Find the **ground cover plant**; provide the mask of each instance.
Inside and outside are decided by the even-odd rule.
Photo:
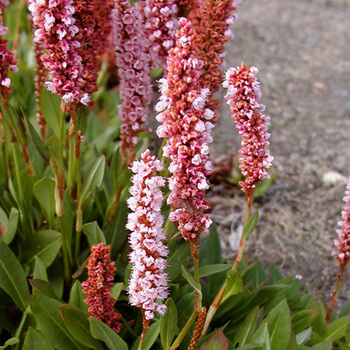
[[[1,68],[0,241],[0,326],[1,348],[28,349],[307,349],[349,349],[350,343],[349,306],[334,312],[336,299],[349,258],[350,203],[348,186],[334,254],[339,266],[338,278],[328,307],[310,292],[300,290],[300,280],[282,277],[274,265],[267,270],[257,261],[246,261],[243,255],[245,243],[258,223],[259,213],[250,213],[255,191],[267,180],[273,159],[268,150],[268,117],[264,115],[257,68],[242,65],[224,70],[224,44],[232,35],[230,25],[236,17],[236,2],[207,0],[198,1],[99,1],[39,0],[6,2],[1,2]],[[232,111],[232,133],[241,138],[240,165],[242,194],[247,200],[245,223],[236,259],[232,262],[223,260],[217,230],[210,217],[210,205],[205,196],[212,168],[209,154],[210,132],[217,122],[219,102],[215,95],[222,85],[226,90],[226,99]],[[155,134],[147,125],[155,108],[158,126]],[[151,105],[153,90],[161,92],[157,104]]]

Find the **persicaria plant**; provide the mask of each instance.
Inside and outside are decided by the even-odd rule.
[[[73,350],[96,349],[140,350],[159,349],[262,349],[282,350],[323,349],[350,349],[349,307],[339,310],[336,301],[350,257],[350,183],[347,188],[334,254],[340,268],[328,306],[312,293],[300,289],[300,281],[291,277],[283,277],[274,265],[267,271],[258,260],[251,261],[244,256],[245,244],[258,222],[259,212],[252,213],[256,191],[263,186],[267,191],[273,159],[269,151],[269,117],[264,114],[257,68],[243,64],[225,69],[225,44],[232,38],[238,1],[226,0],[138,0],[44,0],[0,1],[0,348]],[[210,191],[213,168],[210,152],[211,131],[220,119],[220,90],[224,93],[232,118],[232,137],[240,140],[238,163],[240,195],[246,199],[246,213],[238,249],[233,260],[225,258],[221,251],[220,236],[211,216],[211,205],[206,193]]]

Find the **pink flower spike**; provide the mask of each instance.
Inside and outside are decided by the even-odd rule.
[[[115,311],[113,305],[115,304],[115,300],[111,296],[111,289],[113,285],[115,267],[109,256],[110,252],[110,246],[105,247],[102,242],[91,247],[91,252],[87,266],[88,272],[88,280],[82,283],[83,291],[89,297],[83,301],[89,305],[89,313],[95,318],[104,322],[116,332],[120,332],[120,322],[121,314]]]
[[[132,271],[129,283],[128,291],[130,304],[141,308],[144,318],[144,332],[148,326],[149,321],[154,318],[154,313],[158,313],[164,315],[166,308],[164,304],[159,304],[158,301],[163,301],[168,297],[167,275],[164,271],[167,266],[166,257],[168,253],[168,249],[163,242],[166,238],[162,228],[164,218],[160,213],[163,200],[163,195],[160,189],[165,183],[164,179],[160,176],[156,176],[156,172],[160,171],[164,168],[161,163],[155,156],[151,156],[150,151],[146,150],[141,156],[141,161],[135,160],[132,164],[131,169],[134,174],[132,178],[133,186],[129,189],[132,196],[128,200],[128,205],[132,212],[128,216],[128,221],[126,228],[130,230],[129,243],[132,251],[129,256],[130,261],[132,264]]]
[[[241,67],[231,68],[227,71],[225,80],[222,85],[227,89],[227,93],[225,97],[233,113],[231,118],[235,120],[235,126],[242,138],[241,145],[239,152],[242,156],[240,159],[241,163],[240,170],[245,177],[245,181],[241,181],[242,190],[248,198],[251,198],[255,189],[259,182],[269,178],[269,175],[266,169],[270,168],[273,158],[266,149],[269,144],[268,140],[270,135],[267,131],[267,124],[270,118],[260,113],[265,110],[265,106],[256,102],[261,96],[260,85],[256,78],[258,71],[256,67],[247,67],[242,63]]]
[[[337,231],[338,235],[338,239],[334,240],[334,244],[338,251],[333,253],[333,255],[338,261],[339,265],[346,265],[350,260],[350,177],[346,189],[344,200],[345,204],[341,213],[342,217],[341,221],[338,224],[339,228]]]
[[[169,218],[176,223],[184,239],[190,243],[193,249],[198,242],[201,232],[207,232],[211,222],[210,215],[205,212],[209,209],[209,204],[205,199],[205,190],[210,186],[207,177],[211,174],[212,168],[208,155],[208,143],[212,141],[210,133],[213,124],[208,121],[213,115],[212,111],[204,108],[209,93],[209,89],[201,89],[199,82],[203,62],[194,56],[195,48],[194,42],[196,37],[192,30],[191,22],[184,18],[179,18],[180,29],[177,33],[176,47],[170,50],[167,62],[167,78],[160,81],[162,94],[156,108],[159,113],[156,119],[162,123],[157,130],[158,137],[167,138],[166,145],[163,149],[163,155],[171,159],[169,170],[172,174],[169,183],[170,194],[167,201],[173,210]]]

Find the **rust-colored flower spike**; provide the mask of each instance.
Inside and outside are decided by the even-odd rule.
[[[82,59],[82,67],[83,71],[82,76],[81,89],[88,94],[96,92],[98,88],[97,83],[98,71],[101,65],[101,56],[110,45],[111,47],[111,37],[112,25],[111,12],[114,6],[113,1],[111,0],[76,0],[74,2],[75,12],[74,16],[75,20],[75,24],[79,30],[75,38],[82,45],[78,48],[78,52]]]
[[[207,312],[207,310],[205,306],[203,306],[201,311],[198,317],[195,328],[193,332],[193,334],[192,338],[188,347],[188,350],[195,350],[200,339],[203,328],[205,323]]]
[[[225,44],[232,36],[232,32],[229,25],[236,19],[236,5],[239,1],[225,0],[203,0],[201,6],[194,9],[189,15],[193,24],[193,28],[198,38],[195,42],[196,48],[196,57],[202,60],[204,64],[202,73],[199,81],[202,88],[209,88],[210,94],[206,103],[206,107],[214,111],[220,107],[220,100],[215,98],[214,95],[220,88],[223,78],[221,69],[224,61],[225,51]],[[214,117],[211,121],[214,125],[220,117],[215,113]]]
[[[91,253],[89,258],[87,267],[88,271],[88,280],[82,283],[83,291],[88,297],[83,301],[89,305],[88,311],[93,317],[104,322],[105,323],[116,332],[120,332],[120,322],[121,314],[115,311],[113,306],[115,301],[111,295],[111,289],[113,285],[114,275],[116,268],[110,258],[110,246],[105,247],[102,242],[91,247]]]

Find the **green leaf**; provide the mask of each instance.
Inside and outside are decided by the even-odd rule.
[[[6,349],[7,347],[12,346],[18,343],[19,343],[19,339],[15,337],[11,337],[13,338],[8,339],[3,346],[0,346],[0,349]]]
[[[49,350],[54,349],[49,343],[45,337],[39,332],[31,327],[29,327],[25,339],[23,347],[23,350]]]
[[[12,206],[10,213],[10,215],[8,221],[5,226],[6,230],[3,236],[3,240],[5,244],[9,245],[12,241],[15,236],[17,229],[19,218],[19,213],[17,209],[13,207]]]
[[[44,118],[47,123],[54,132],[57,137],[59,137],[59,131],[60,111],[60,107],[61,101],[60,97],[50,92],[45,89],[42,89],[41,98],[41,107]]]
[[[306,343],[310,338],[311,336],[312,328],[310,327],[297,334],[296,335],[296,341],[298,345],[302,345]]]
[[[259,328],[253,336],[251,342],[254,344],[261,344],[259,348],[259,350],[272,350],[270,349],[276,350],[280,350],[277,348],[271,348],[269,332],[267,322],[264,322]],[[288,338],[287,341],[289,340]]]
[[[222,261],[221,244],[216,224],[214,223],[213,223],[210,228],[208,239],[206,255],[206,258],[208,262],[208,265],[216,264],[220,264]]]
[[[241,293],[243,290],[243,284],[241,276],[238,271],[234,270],[230,270],[227,274],[226,285],[226,289],[220,304],[221,304],[225,301],[230,297],[237,294]]]
[[[160,323],[160,335],[162,344],[164,349],[168,349],[174,337],[175,336],[179,333],[179,329],[177,325],[177,310],[174,301],[170,298],[169,298],[166,303],[167,309],[165,316],[161,316]]]
[[[160,323],[161,322],[157,321],[150,326],[148,330],[142,346],[142,349],[140,350],[150,350],[153,345],[155,342],[160,332]],[[138,345],[140,341],[140,337],[139,336],[131,350],[136,350]]]
[[[99,320],[96,319],[92,317],[90,319],[90,329],[91,333],[94,338],[102,341],[107,345],[110,350],[128,350],[128,347],[124,340],[114,331],[107,325]]]
[[[314,310],[301,310],[293,315],[291,319],[291,320],[295,333],[299,333],[311,326],[317,314],[318,313]]]
[[[211,276],[229,270],[231,266],[227,264],[216,264],[212,265],[209,265],[203,266],[199,268],[199,277],[201,278]]]
[[[172,282],[176,282],[179,277],[180,277],[181,273],[181,265],[185,265],[188,261],[188,257],[191,255],[190,248],[189,244],[186,242],[181,242],[180,244],[176,244],[175,247],[174,251],[172,251],[172,247],[170,247],[170,256],[168,260],[168,266],[166,270],[167,273],[169,278]]]
[[[290,335],[291,329],[291,321],[289,308],[287,303],[284,298],[268,315],[265,320],[267,322],[268,330],[269,330],[271,347],[273,349],[283,350],[287,350],[287,347]]]
[[[200,294],[202,293],[201,290],[201,284],[196,281],[195,281],[193,277],[190,273],[186,268],[185,266],[181,265],[182,276],[186,279],[186,280],[193,288],[196,291]]]
[[[71,305],[66,304],[59,307],[60,312],[62,316],[63,320],[72,336],[78,341],[82,344],[89,348],[98,350],[102,347],[97,340],[91,335],[90,331],[88,318],[89,314],[80,309],[76,307]]]
[[[221,328],[217,329],[212,336],[202,344],[200,350],[228,350],[229,348],[228,342]]]
[[[33,279],[39,279],[48,282],[48,277],[45,265],[41,259],[37,256],[35,256],[35,263],[33,275]]]
[[[255,330],[255,329],[260,311],[260,307],[256,307],[244,320],[239,327],[234,339],[233,343],[236,347],[237,343],[239,345],[243,345],[250,341],[251,338]]]
[[[32,269],[34,268],[35,258],[36,255],[42,260],[46,268],[47,268],[52,264],[56,257],[61,247],[61,233],[57,231],[53,230],[43,230],[36,233],[26,241],[26,248],[23,254],[23,259]]]
[[[93,221],[95,222],[88,223],[83,225],[83,232],[86,236],[90,247],[95,244],[102,243],[106,244],[106,240],[103,232],[100,228],[97,223],[97,221]]]
[[[122,176],[120,176],[121,159],[120,148],[118,144],[113,154],[111,163],[110,168],[109,176],[110,182],[113,192],[115,194],[121,184],[120,183]]]
[[[63,293],[64,283],[63,272],[63,268],[60,259],[55,259],[51,266],[47,269],[49,280],[49,282],[53,289],[55,293],[58,297],[62,297]]]
[[[257,210],[249,220],[243,232],[242,236],[242,240],[245,242],[246,240],[254,230],[256,226],[259,219],[259,213]]]
[[[331,340],[337,340],[344,336],[349,321],[348,317],[345,317],[338,319],[331,323],[326,330],[324,334],[324,337],[325,341]]]
[[[92,163],[84,176],[84,181],[82,186],[82,190],[80,199],[80,203],[83,203],[87,197],[89,193],[92,193],[95,189],[101,185],[104,176],[105,166],[105,159],[104,155],[103,155],[98,158]]]
[[[332,345],[333,343],[330,339],[329,341],[320,343],[316,345],[311,347],[310,350],[332,350]]]
[[[114,285],[111,290],[111,297],[117,301],[124,287],[124,283],[122,282],[118,283],[114,284]]]
[[[87,297],[88,296],[84,294],[82,290],[81,282],[78,280],[77,279],[74,283],[70,293],[69,304],[77,307],[87,312],[88,310],[88,306],[84,301]]]
[[[53,346],[60,350],[66,350],[87,349],[78,343],[71,335],[62,320],[59,310],[59,307],[63,304],[58,301],[50,298],[44,295],[40,295],[36,294],[31,297],[30,306],[39,328]]]
[[[30,283],[33,288],[34,293],[32,294],[38,294],[43,295],[58,301],[61,301],[56,294],[53,289],[51,285],[47,282],[43,280],[39,279],[33,279],[29,280]]]
[[[24,116],[24,120],[27,132],[30,135],[35,147],[43,159],[47,162],[49,162],[50,158],[49,154],[46,147],[45,146],[36,130],[21,108],[22,114]]]
[[[45,217],[51,229],[53,221],[55,214],[55,199],[54,195],[55,185],[55,181],[49,178],[45,177],[35,183],[33,187],[33,191],[35,196],[39,203]]]
[[[23,269],[20,263],[12,251],[5,243],[0,241],[0,286],[13,300],[22,312],[26,309],[26,305],[29,297],[29,290],[25,274]]]

